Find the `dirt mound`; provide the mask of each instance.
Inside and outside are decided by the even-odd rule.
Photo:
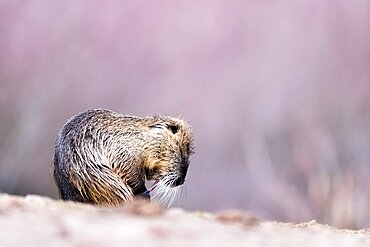
[[[314,221],[306,223],[296,224],[269,222],[260,221],[245,212],[232,211],[215,214],[200,212],[186,212],[180,209],[172,209],[166,210],[157,204],[137,201],[120,208],[106,208],[70,202],[57,201],[38,196],[18,197],[0,193],[0,246],[193,246],[285,246],[370,246],[370,230],[353,231],[349,230],[339,230],[331,227],[318,224]]]

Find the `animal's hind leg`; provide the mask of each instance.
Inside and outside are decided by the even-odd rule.
[[[66,177],[66,175],[62,172],[55,168],[54,173],[54,177],[56,182],[58,186],[59,193],[62,199],[65,200],[77,201],[79,202],[92,203],[92,201],[87,199],[82,196],[80,191],[71,184]]]
[[[126,184],[119,176],[110,169],[104,166],[99,172],[99,174],[90,172],[89,174],[85,174],[85,180],[80,179],[79,183],[81,184],[77,187],[81,187],[82,183],[84,187],[84,195],[85,193],[93,204],[110,205],[115,205],[113,206],[121,205],[124,203],[133,199],[133,193],[131,187]]]

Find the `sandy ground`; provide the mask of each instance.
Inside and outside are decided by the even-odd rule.
[[[187,212],[180,209],[170,209],[166,210],[154,203],[148,203],[141,201],[134,202],[120,208],[104,208],[70,202],[56,201],[45,197],[35,196],[18,197],[0,193],[0,246],[93,246],[217,246],[282,246],[286,247],[293,246],[370,246],[370,230],[353,231],[349,230],[339,230],[332,227],[318,224],[314,221],[298,224],[259,221],[247,213],[243,212],[232,211],[215,214],[200,212]]]

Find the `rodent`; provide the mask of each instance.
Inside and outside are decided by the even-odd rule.
[[[184,183],[189,164],[189,158],[193,151],[193,136],[189,125],[181,119],[160,115],[156,115],[142,118],[138,117],[122,115],[106,109],[91,109],[78,114],[70,119],[62,128],[55,143],[55,148],[53,172],[55,181],[62,199],[101,205],[119,205],[131,200],[135,197],[139,196],[150,199],[150,191],[157,186],[155,184],[148,191],[145,185],[145,179],[158,181],[161,186],[175,187]]]

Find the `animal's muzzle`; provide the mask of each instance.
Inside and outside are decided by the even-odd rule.
[[[185,178],[188,170],[188,163],[186,162],[181,162],[179,169],[179,177],[175,180],[174,185],[175,187],[181,185],[185,182]]]

